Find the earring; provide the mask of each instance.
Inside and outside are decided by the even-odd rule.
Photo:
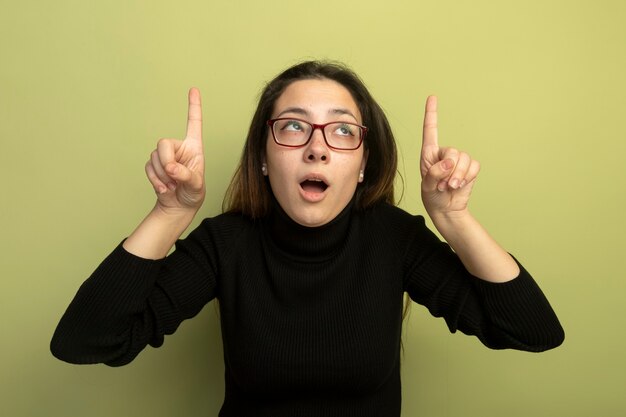
[[[264,162],[262,165],[261,171],[262,169],[262,174],[265,176],[267,176],[267,166]]]
[[[359,177],[358,181],[361,182],[363,182],[364,178],[364,171],[362,170],[360,170]]]

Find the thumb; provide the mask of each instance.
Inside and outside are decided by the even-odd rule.
[[[438,189],[438,184],[449,177],[453,171],[455,164],[453,160],[449,158],[446,158],[431,166],[428,170],[422,181],[422,187],[424,191],[434,191]]]
[[[202,182],[203,184],[202,176],[198,172],[194,172],[184,165],[176,162],[170,162],[165,168],[167,174],[179,184],[185,184],[191,187],[191,189],[196,190],[202,188]]]

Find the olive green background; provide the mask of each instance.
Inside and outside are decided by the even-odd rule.
[[[207,197],[202,216],[219,214],[222,196],[236,163],[259,91],[265,82],[287,66],[307,58],[339,59],[357,70],[387,113],[399,141],[403,195],[400,206],[413,213],[423,213],[419,192],[418,161],[424,100],[429,93],[440,96],[440,143],[469,151],[483,166],[472,200],[472,210],[495,237],[531,271],[554,306],[567,332],[563,347],[541,354],[487,350],[473,337],[449,334],[443,321],[431,318],[423,307],[414,305],[404,334],[403,379],[403,416],[448,417],[622,416],[626,408],[624,273],[626,116],[626,3],[620,0],[574,1],[314,1],[53,1],[2,1],[0,16],[0,164],[1,176],[0,309],[0,416],[151,416],[216,417],[223,397],[223,371],[220,333],[214,304],[209,304],[198,317],[183,324],[161,349],[148,348],[131,364],[121,368],[70,365],[52,358],[48,345],[57,321],[83,280],[153,206],[154,194],[143,173],[144,162],[160,137],[181,137],[185,131],[187,89],[197,85],[203,94]]]

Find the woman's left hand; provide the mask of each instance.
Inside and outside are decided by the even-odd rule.
[[[439,215],[463,214],[467,209],[468,203],[474,183],[480,170],[480,164],[466,153],[450,147],[439,147],[438,140],[437,107],[437,96],[429,96],[427,100],[424,119],[422,149],[421,147],[420,170],[422,179],[421,190],[423,203],[430,216]]]

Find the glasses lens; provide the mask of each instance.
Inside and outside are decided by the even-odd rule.
[[[286,119],[276,120],[273,126],[274,135],[278,143],[289,146],[297,146],[305,144],[309,138],[312,126],[305,122],[298,120]]]
[[[342,149],[355,149],[360,145],[362,133],[361,129],[358,125],[342,122],[338,122],[327,125],[324,131],[326,139],[329,145],[335,148]]]

